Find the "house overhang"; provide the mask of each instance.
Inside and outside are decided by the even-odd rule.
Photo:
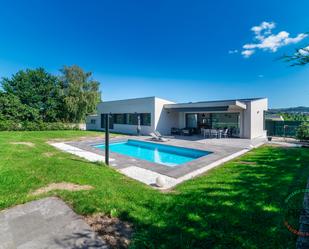
[[[238,111],[245,110],[246,108],[246,104],[240,101],[236,100],[232,100],[230,101],[217,101],[201,102],[191,103],[171,104],[166,104],[164,105],[164,109],[172,111],[181,112],[219,112]]]

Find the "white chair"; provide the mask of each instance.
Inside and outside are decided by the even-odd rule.
[[[230,130],[226,129],[225,129],[222,134],[222,137],[227,138],[228,136],[228,131]]]
[[[204,129],[204,137],[210,137],[211,130],[209,129]]]
[[[205,139],[206,136],[206,129],[202,128],[201,129],[201,133]]]
[[[215,138],[219,137],[218,136],[218,131],[215,129],[211,129],[210,133],[210,137]]]
[[[219,130],[218,131],[218,138],[221,139],[223,134],[223,130],[221,129]]]

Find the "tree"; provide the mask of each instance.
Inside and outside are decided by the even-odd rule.
[[[100,100],[99,83],[91,78],[92,73],[83,71],[79,66],[64,66],[61,70],[61,77],[54,76],[47,72],[42,68],[32,70],[28,69],[24,71],[20,70],[10,78],[3,78],[1,82],[2,88],[0,103],[0,120],[32,121],[55,122],[57,121],[79,122],[84,120],[86,115],[94,112],[97,104]]]
[[[60,71],[62,74],[59,79],[60,79],[61,91],[61,95],[63,103],[63,117],[65,121],[72,122],[79,122],[85,119],[86,115],[94,113],[97,105],[100,100],[99,82],[92,79],[92,72],[86,72],[81,68],[75,65],[72,66],[64,66]]]
[[[52,75],[42,68],[32,70],[28,69],[24,71],[22,69],[10,78],[3,78],[1,84],[4,90],[7,94],[15,96],[22,104],[34,109],[36,109],[42,118],[42,120],[48,122],[52,122],[57,121],[58,117],[57,117],[61,104],[60,100],[59,81],[57,77]],[[14,99],[15,103],[18,100]]]
[[[296,50],[296,52],[292,55],[286,55],[280,58],[287,62],[292,62],[291,66],[301,66],[305,65],[309,63],[309,46]]]
[[[38,110],[30,107],[21,103],[21,101],[15,96],[11,94],[0,92],[0,120],[10,120],[15,122],[26,121],[36,121],[40,120],[40,118]]]

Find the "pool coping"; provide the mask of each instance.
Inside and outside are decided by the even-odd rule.
[[[165,143],[152,141],[147,138],[128,136],[111,138],[110,142],[123,142],[129,139],[144,141],[156,144],[160,144],[171,145],[177,147],[202,150],[213,152],[207,155],[191,161],[187,163],[179,165],[176,167],[171,167],[143,160],[120,154],[114,152],[110,152],[110,166],[116,169],[122,173],[136,180],[157,188],[155,184],[157,176],[162,176],[166,182],[164,186],[160,189],[168,189],[186,180],[190,179],[234,158],[244,154],[253,148],[258,147],[265,143],[263,142],[256,145],[245,148],[237,146],[215,145],[206,144],[175,139],[171,139]],[[88,139],[90,140],[78,141],[73,141],[58,143],[50,143],[55,147],[61,150],[84,158],[90,161],[104,161],[104,150],[92,147],[99,144],[104,144],[104,139]]]
[[[151,140],[140,137],[122,137],[120,138],[113,138],[109,141],[112,143],[117,142],[124,142],[129,139],[146,142],[157,144],[169,145],[182,148],[194,149],[206,151],[211,153],[186,163],[173,167],[168,166],[140,159],[135,158],[125,155],[113,152],[110,152],[110,157],[113,161],[109,164],[118,169],[130,166],[135,166],[143,168],[147,170],[153,171],[158,173],[164,175],[174,178],[182,177],[192,172],[192,171],[200,169],[210,164],[223,159],[233,154],[241,152],[244,148],[237,147],[223,146],[211,146],[199,143],[190,142],[186,141],[184,143],[177,140],[171,140],[163,143],[161,142],[149,141]],[[90,152],[100,155],[104,157],[105,153],[104,150],[93,147],[100,144],[104,144],[104,140],[99,140],[76,141],[65,143],[78,148]]]
[[[133,157],[110,151],[110,157],[115,161],[111,163],[111,166],[121,169],[124,165],[127,168],[128,162],[134,166],[142,168],[159,173],[170,177],[177,178],[191,172],[193,168],[196,169],[202,166],[201,162],[203,162],[205,158],[214,153],[212,152],[202,157],[198,158],[186,163],[178,165],[174,167],[164,165]],[[102,144],[102,142],[86,141],[79,142],[67,143],[72,146],[104,156],[105,155],[105,151],[101,149],[95,148],[96,145]],[[113,143],[122,142],[126,142],[128,139],[146,142],[143,140],[139,139],[125,138],[120,139],[113,139],[109,142]],[[195,148],[171,145],[167,144],[162,144],[180,148],[195,149]],[[151,141],[146,141],[154,144],[161,144],[163,143],[158,143]]]

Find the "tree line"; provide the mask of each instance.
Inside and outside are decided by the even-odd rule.
[[[55,122],[74,123],[84,122],[86,115],[94,113],[101,96],[99,88],[100,83],[92,78],[92,72],[86,72],[78,66],[74,65],[72,66],[65,66],[61,69],[59,75],[53,75],[42,68],[22,70],[19,71],[8,78],[2,78],[0,82],[0,121],[25,122],[45,122],[51,123]]]

